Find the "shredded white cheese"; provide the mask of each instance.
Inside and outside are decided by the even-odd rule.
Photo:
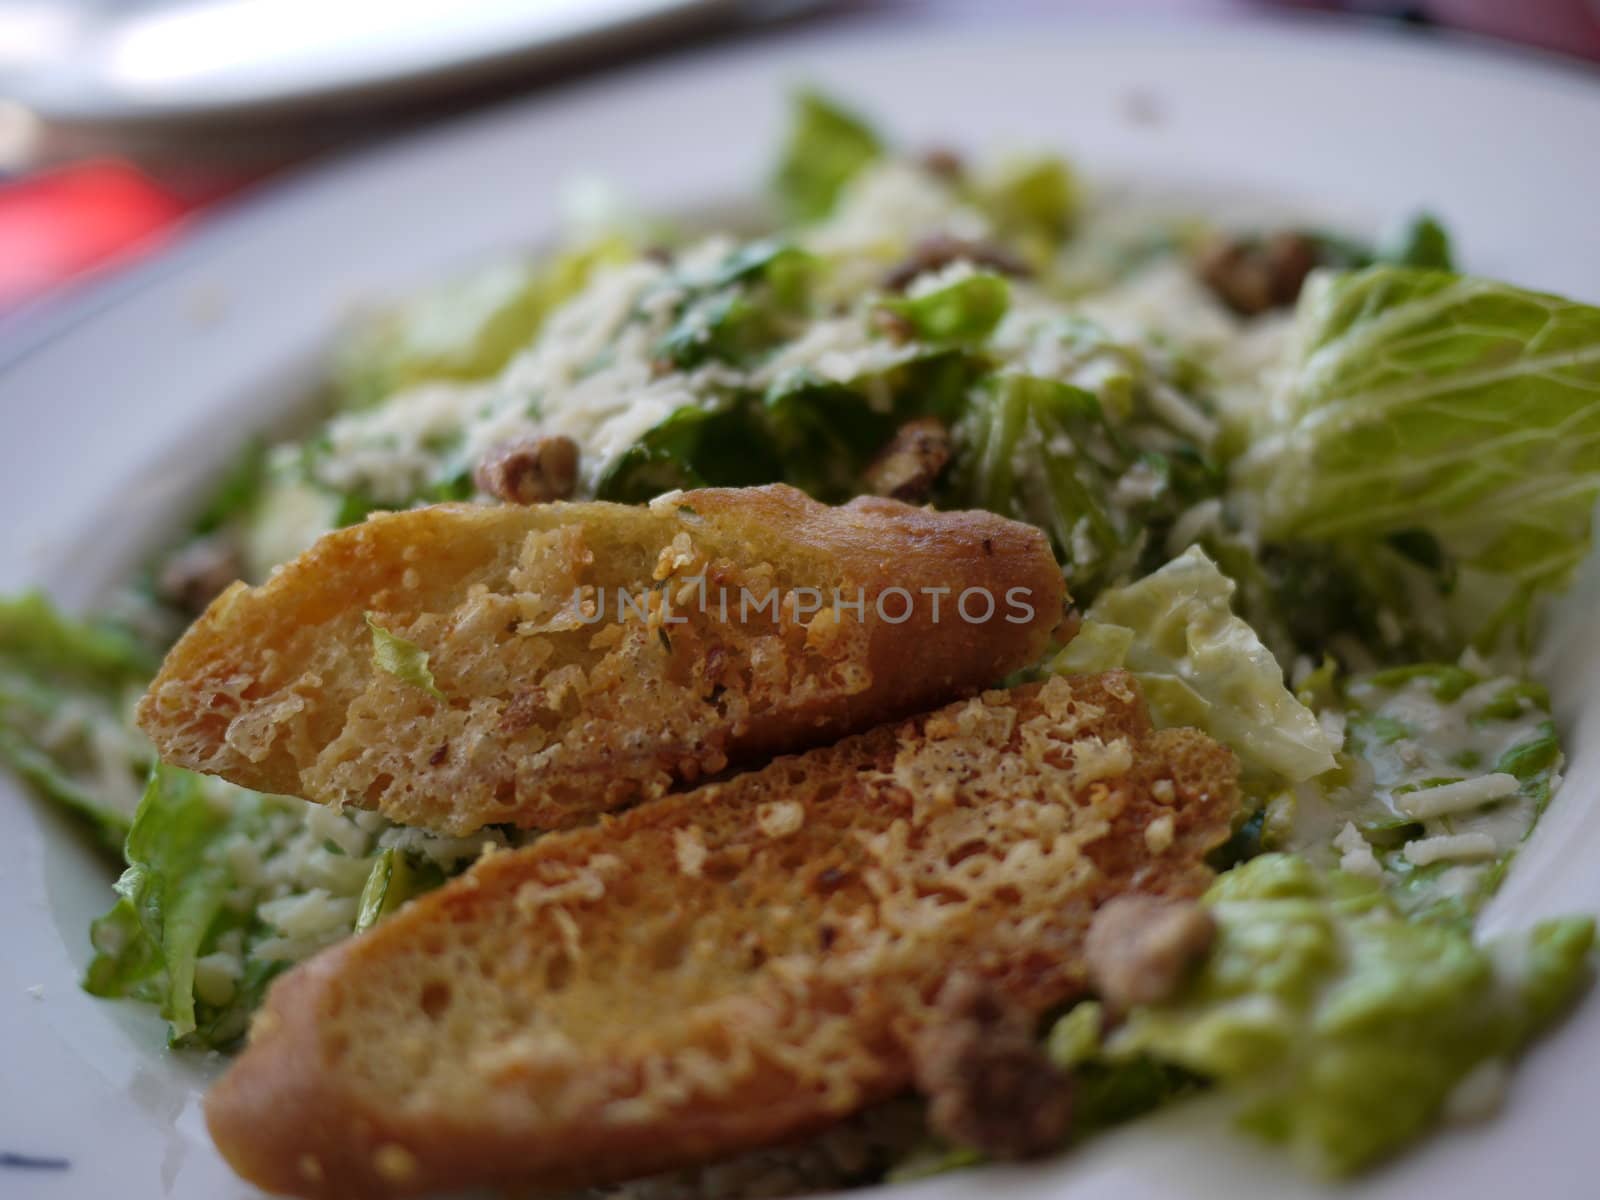
[[[1373,853],[1370,846],[1353,822],[1347,822],[1333,841],[1334,847],[1342,852],[1339,861],[1339,869],[1346,873],[1373,879],[1383,879],[1383,868]]]
[[[1515,794],[1520,786],[1516,777],[1502,771],[1467,780],[1418,790],[1396,797],[1395,804],[1403,815],[1419,820],[1429,820],[1440,816],[1472,810]]]
[[[1493,838],[1486,834],[1477,833],[1445,835],[1418,839],[1406,844],[1403,850],[1404,857],[1413,865],[1420,867],[1443,861],[1477,860],[1492,857],[1497,853],[1497,846]]]

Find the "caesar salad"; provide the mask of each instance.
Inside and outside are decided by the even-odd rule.
[[[90,931],[89,992],[151,1005],[169,1025],[172,1053],[246,1050],[213,1098],[212,1127],[231,1163],[271,1190],[311,1196],[400,1195],[477,1183],[733,1198],[904,1180],[993,1160],[1050,1154],[1197,1093],[1231,1102],[1240,1128],[1323,1176],[1370,1170],[1439,1125],[1492,1113],[1517,1056],[1586,986],[1594,920],[1581,913],[1486,942],[1474,921],[1562,784],[1562,736],[1528,660],[1543,606],[1587,557],[1600,474],[1600,308],[1458,272],[1444,225],[1424,214],[1375,242],[1316,227],[1238,228],[1213,215],[1114,202],[1055,154],[980,156],[899,147],[832,99],[801,93],[772,183],[773,211],[757,232],[707,233],[621,216],[550,254],[507,260],[364,320],[345,340],[300,437],[245,447],[169,550],[94,615],[69,617],[37,593],[0,604],[0,758],[45,801],[69,810],[122,871]],[[879,602],[892,590],[1028,592],[1028,619],[892,621]],[[778,595],[759,630],[702,603],[705,577]],[[638,591],[638,621],[601,620],[606,587]],[[841,585],[862,589],[854,627],[836,605]]]

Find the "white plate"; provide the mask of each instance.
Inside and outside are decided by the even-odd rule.
[[[0,591],[42,582],[70,606],[83,606],[126,570],[250,431],[274,421],[310,377],[341,317],[356,299],[393,292],[551,231],[558,179],[596,171],[656,209],[687,211],[747,192],[773,151],[787,82],[812,78],[852,99],[910,142],[1061,146],[1090,170],[1189,186],[1250,188],[1368,224],[1428,206],[1445,216],[1474,269],[1595,299],[1600,289],[1600,241],[1594,237],[1600,87],[1531,60],[1312,25],[1139,29],[1073,26],[984,28],[966,24],[920,32],[873,25],[667,64],[487,114],[398,146],[341,163],[254,201],[153,266],[0,349],[0,504]],[[196,1102],[211,1065],[164,1054],[161,1024],[143,1010],[96,1001],[78,991],[88,920],[108,902],[105,872],[44,808],[7,787],[0,809],[0,909],[9,920],[0,970],[0,1150],[68,1158],[68,1171],[0,1172],[0,1194],[52,1200],[157,1196],[217,1200],[248,1196],[208,1146]],[[1509,1111],[1488,1128],[1446,1136],[1340,1196],[1502,1198],[1530,1187],[1555,1198],[1595,1195],[1600,1143],[1592,1130],[1592,1071],[1600,1062],[1600,995],[1519,1071]],[[1301,1197],[1323,1194],[1244,1141],[1221,1135],[1215,1115],[1184,1110],[1127,1130],[1067,1159],[996,1175],[958,1174],[920,1184],[924,1197],[964,1197],[1004,1185],[1018,1198]],[[1487,917],[1495,928],[1567,911],[1599,911],[1600,695],[1585,695],[1600,655],[1590,623],[1600,580],[1588,579],[1546,644],[1559,717],[1574,749],[1568,782]],[[1152,124],[1129,115],[1153,102],[1161,118]]]

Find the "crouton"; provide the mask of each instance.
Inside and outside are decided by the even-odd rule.
[[[209,1095],[206,1114],[217,1145],[242,1176],[275,1192],[355,1200],[481,1185],[557,1190],[642,1176],[809,1134],[907,1088],[948,976],[964,972],[1027,1021],[1087,991],[1084,939],[1096,909],[1119,894],[1195,897],[1212,877],[1203,857],[1227,837],[1237,801],[1234,757],[1196,730],[1152,731],[1134,679],[1120,672],[999,690],[569,831],[488,856],[463,876],[275,982],[245,1051]],[[1174,840],[1156,855],[1143,832],[1158,812],[1174,816]]]
[[[139,720],[166,761],[266,792],[376,809],[399,823],[460,835],[492,823],[559,829],[749,761],[818,744],[988,687],[1043,654],[1063,620],[1064,582],[1039,531],[986,513],[935,513],[872,498],[831,509],[786,486],[677,493],[642,508],[599,503],[499,506],[448,505],[382,515],[327,536],[256,589],[238,586],[218,598],[171,652],[139,709]]]

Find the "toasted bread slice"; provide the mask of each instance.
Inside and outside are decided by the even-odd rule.
[[[967,695],[1038,659],[1062,621],[1065,587],[1043,536],[1031,527],[983,513],[935,513],[880,499],[829,508],[786,486],[682,492],[645,508],[596,503],[493,507],[450,505],[382,515],[325,537],[261,586],[223,594],[173,649],[139,709],[139,720],[165,760],[261,791],[378,809],[400,823],[459,834],[493,823],[559,829],[745,761],[810,746]],[[371,625],[424,651],[430,677],[378,667]]]
[[[1121,672],[997,691],[576,829],[486,857],[465,875],[276,982],[244,1053],[207,1098],[208,1120],[218,1147],[243,1176],[272,1190],[348,1200],[482,1184],[562,1188],[633,1177],[812,1132],[908,1085],[911,1043],[934,1019],[934,997],[951,971],[967,972],[1023,1014],[1036,1016],[1084,991],[1083,938],[1096,907],[1119,893],[1195,896],[1212,877],[1203,856],[1227,836],[1237,797],[1233,755],[1193,729],[1152,732],[1134,679]]]

